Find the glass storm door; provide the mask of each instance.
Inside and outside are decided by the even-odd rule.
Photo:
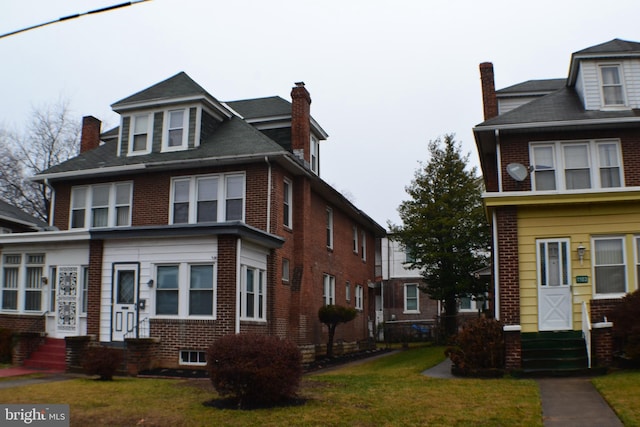
[[[137,322],[138,279],[138,265],[125,264],[121,265],[115,265],[113,270],[112,293],[112,326],[111,341],[123,341],[125,335],[129,332],[135,333],[135,329]]]
[[[538,318],[540,331],[572,330],[572,304],[570,280],[569,251],[569,240],[545,240],[537,242],[538,282],[538,295],[539,305]]]

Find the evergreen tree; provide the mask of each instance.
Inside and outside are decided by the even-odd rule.
[[[489,228],[481,200],[482,180],[476,176],[476,168],[467,169],[468,155],[463,156],[459,145],[454,139],[454,135],[445,135],[443,140],[439,138],[428,143],[430,159],[426,164],[421,162],[421,166],[415,173],[414,180],[406,189],[410,199],[402,202],[398,209],[403,224],[399,226],[390,225],[394,238],[402,243],[409,255],[408,267],[421,269],[426,283],[425,291],[431,298],[443,301],[445,313],[445,331],[448,335],[455,334],[457,327],[456,319],[458,304],[458,298],[484,294],[486,286],[473,275],[474,271],[486,266],[489,247]]]

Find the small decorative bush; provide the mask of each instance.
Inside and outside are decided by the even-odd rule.
[[[209,375],[214,388],[222,397],[229,397],[236,400],[238,407],[245,407],[274,404],[295,397],[302,375],[302,356],[300,351],[294,343],[271,336],[255,334],[226,335],[215,342],[208,348],[207,357]]]
[[[336,327],[341,323],[346,323],[351,321],[356,318],[358,313],[355,308],[347,307],[336,305],[325,305],[320,308],[318,312],[318,317],[321,322],[325,324],[328,328],[327,357],[329,358],[333,357],[333,346]]]
[[[466,376],[480,376],[485,377],[502,376],[505,360],[505,348],[502,324],[494,319],[478,318],[466,322],[459,333],[453,337],[453,345],[444,352],[452,361],[454,374]]]
[[[621,301],[608,315],[608,319],[613,322],[613,335],[616,342],[623,352],[625,359],[635,363],[640,362],[640,291],[636,291],[626,295]]]
[[[115,348],[99,346],[93,346],[88,348],[85,353],[82,365],[87,375],[99,375],[100,380],[110,381],[121,365],[123,361],[122,351]]]
[[[0,363],[12,363],[12,352],[13,340],[12,342],[13,335],[12,331],[8,329],[4,328],[0,328]]]

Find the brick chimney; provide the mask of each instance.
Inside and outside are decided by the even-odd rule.
[[[100,143],[100,139],[101,121],[96,118],[92,116],[84,116],[82,120],[82,126],[80,146],[80,154],[90,150],[94,149],[98,147]]]
[[[493,64],[489,62],[484,62],[479,65],[481,80],[484,115],[484,119],[487,120],[492,118],[498,116],[498,106],[495,88]]]
[[[291,141],[293,153],[307,162],[310,162],[310,134],[311,130],[310,115],[310,108],[311,100],[309,92],[305,88],[304,82],[297,82],[291,91],[292,105],[291,134]]]

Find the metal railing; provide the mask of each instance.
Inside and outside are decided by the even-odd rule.
[[[145,318],[138,322],[138,324],[134,326],[124,334],[124,339],[133,338],[150,338],[150,329],[149,318],[145,316]]]
[[[592,329],[589,317],[587,306],[585,300],[582,303],[582,332],[586,347],[588,362],[588,368],[591,368],[591,329]]]

